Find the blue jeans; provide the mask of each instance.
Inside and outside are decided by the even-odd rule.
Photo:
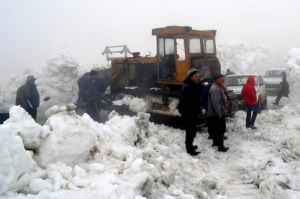
[[[255,121],[257,116],[257,108],[255,104],[253,105],[245,105],[247,114],[246,119],[246,128],[250,126],[250,125],[253,126],[254,126]],[[251,117],[251,112],[253,112],[252,116]]]

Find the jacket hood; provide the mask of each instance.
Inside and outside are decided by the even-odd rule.
[[[250,84],[254,86],[255,84],[255,80],[254,76],[251,75],[248,77],[247,84]]]

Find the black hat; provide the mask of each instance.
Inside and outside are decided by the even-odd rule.
[[[93,70],[90,71],[90,76],[92,76],[97,75],[97,71]]]
[[[214,80],[216,80],[220,78],[224,77],[224,75],[220,73],[219,73],[214,76]]]

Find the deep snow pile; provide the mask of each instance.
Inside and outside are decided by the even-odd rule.
[[[227,43],[221,43],[217,45],[217,56],[221,64],[222,68],[222,73],[224,74],[226,73],[226,69],[230,69],[237,74],[253,73],[256,74],[264,75],[266,71],[270,68],[274,68],[285,67],[285,63],[283,59],[283,56],[279,56],[272,53],[267,47],[261,46],[245,46],[243,43],[235,41],[231,41]]]
[[[43,131],[52,130],[37,149],[37,154],[33,157],[40,167],[46,168],[40,174],[29,180],[17,189],[3,187],[1,193],[8,190],[15,191],[19,190],[24,193],[31,194],[39,194],[40,196],[53,198],[65,196],[68,190],[80,190],[91,196],[103,196],[109,198],[133,198],[140,196],[159,198],[169,195],[188,197],[192,195],[204,195],[208,185],[213,189],[218,189],[214,180],[208,178],[204,171],[207,166],[198,160],[191,157],[184,151],[184,141],[181,130],[173,129],[162,126],[158,127],[149,121],[149,115],[145,113],[139,113],[136,117],[120,116],[113,111],[107,124],[99,124],[92,121],[88,115],[78,116],[73,112],[63,111],[51,116],[43,127]],[[30,167],[22,166],[20,170],[27,168],[28,175],[32,173]],[[182,181],[187,181],[188,186],[182,191]],[[8,122],[0,127],[6,127],[15,124]],[[76,160],[80,159],[76,166],[70,159]],[[12,115],[13,121],[17,121],[17,116]],[[13,192],[8,192],[6,196],[13,196]],[[11,109],[23,110],[18,106]],[[77,157],[89,156],[84,160]],[[170,131],[173,131],[173,137],[169,136]],[[208,180],[211,184],[203,185]],[[25,160],[32,161],[30,156]],[[89,153],[83,155],[82,150]],[[23,146],[20,142],[17,146]],[[7,133],[14,134],[8,131]]]
[[[55,105],[70,103],[75,103],[78,97],[78,88],[77,81],[84,73],[88,72],[93,69],[104,67],[97,64],[80,64],[74,60],[65,48],[62,48],[59,53],[51,57],[49,61],[47,61],[47,66],[44,68],[42,73],[37,73],[29,69],[24,70],[22,75],[20,75],[13,77],[5,88],[0,89],[0,112],[7,112],[15,104],[15,100],[17,89],[26,82],[27,75],[33,75],[37,78],[36,83],[39,93],[40,93],[41,103],[37,113],[38,123],[42,124],[46,121],[45,113],[49,108]],[[42,100],[47,97],[51,97],[49,101],[44,101]]]

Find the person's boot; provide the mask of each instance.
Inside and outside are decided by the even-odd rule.
[[[199,154],[200,154],[200,152],[192,151],[188,152],[190,155],[195,156]]]
[[[220,146],[222,147],[218,147],[218,151],[221,152],[225,152],[230,148],[228,147]]]

